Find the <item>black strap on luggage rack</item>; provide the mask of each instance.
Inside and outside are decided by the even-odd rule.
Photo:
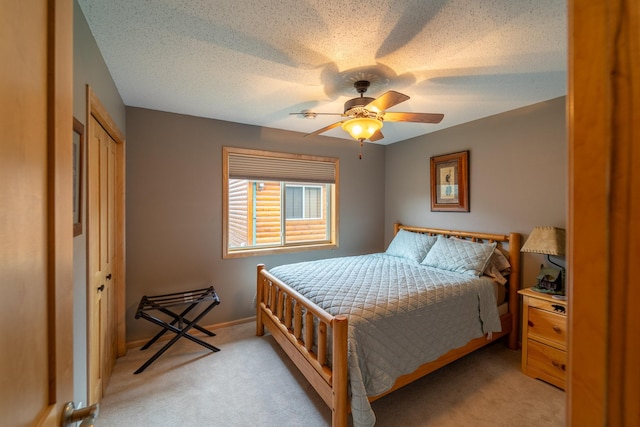
[[[168,331],[174,332],[176,335],[137,370],[133,374],[138,374],[142,372],[179,339],[184,337],[214,352],[220,351],[218,348],[188,333],[191,327],[211,337],[216,334],[203,328],[197,324],[210,310],[221,302],[212,285],[208,288],[155,296],[142,296],[135,317],[136,319],[143,318],[163,328],[160,332],[147,342],[140,350],[145,350],[154,343]],[[208,303],[204,310],[191,321],[184,317],[196,307],[203,303]],[[170,316],[173,320],[168,323],[150,314],[154,309]],[[183,311],[178,314],[168,308],[180,306],[188,305]]]

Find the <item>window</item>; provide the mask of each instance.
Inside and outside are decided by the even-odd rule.
[[[318,219],[322,219],[322,209],[323,191],[322,187],[317,186],[285,184],[285,195],[286,217],[287,220],[299,219],[303,220]]]
[[[336,247],[337,225],[336,215],[337,209],[338,159],[332,158],[223,147],[223,188],[224,258],[310,249]]]

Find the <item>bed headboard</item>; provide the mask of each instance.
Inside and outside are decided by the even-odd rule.
[[[450,230],[403,225],[399,223],[394,223],[394,236],[401,229],[408,231],[432,235],[442,235],[448,237],[455,237],[476,242],[496,242],[498,246],[503,252],[507,252],[511,268],[511,272],[508,278],[508,292],[509,312],[513,315],[511,332],[509,336],[509,346],[516,349],[519,329],[519,295],[521,271],[520,270],[520,261],[521,235],[517,233],[501,234],[477,232],[457,230]]]

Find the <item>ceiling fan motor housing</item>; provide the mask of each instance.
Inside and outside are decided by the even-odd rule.
[[[348,100],[344,105],[344,113],[349,116],[348,111],[358,107],[359,107],[363,108],[370,103],[375,100],[375,98],[367,97],[358,97]]]

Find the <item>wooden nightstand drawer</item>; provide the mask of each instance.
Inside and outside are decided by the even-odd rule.
[[[525,374],[546,381],[563,389],[565,388],[566,366],[566,353],[562,351],[530,339],[528,343],[527,361]]]
[[[529,298],[528,302],[530,307],[534,307],[566,317],[567,313],[566,302],[564,301],[549,300],[552,298],[543,294],[535,293],[538,295],[543,295],[547,299],[543,299]]]
[[[528,337],[541,341],[547,344],[553,345],[563,349],[566,349],[566,317],[534,307],[528,306],[527,329]]]
[[[549,295],[537,292],[530,289],[526,289],[518,291],[523,297],[524,308],[523,312],[522,339],[522,371],[527,375],[545,381],[558,387],[564,389],[565,384],[567,356],[566,352],[567,332],[567,305],[565,301],[554,299]]]

